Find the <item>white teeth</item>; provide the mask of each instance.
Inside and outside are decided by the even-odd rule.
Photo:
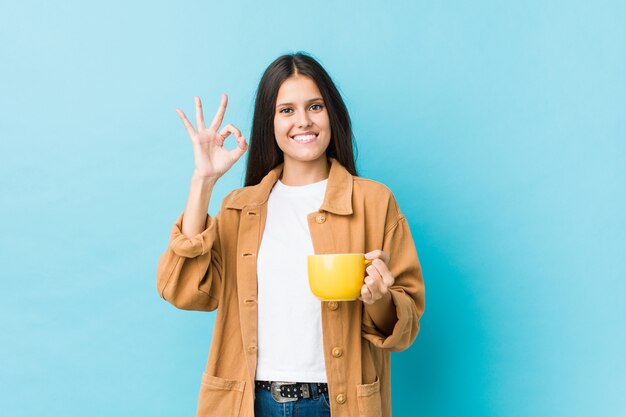
[[[294,140],[299,141],[305,141],[314,139],[317,136],[313,134],[314,135],[298,135],[293,137]]]

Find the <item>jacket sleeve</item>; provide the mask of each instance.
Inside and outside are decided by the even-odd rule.
[[[383,334],[377,327],[370,314],[372,308],[381,308],[374,303],[370,305],[364,304],[362,331],[362,336],[376,347],[393,351],[401,351],[407,349],[414,341],[419,331],[420,325],[419,321],[425,309],[425,290],[421,267],[407,220],[398,211],[399,217],[385,234],[382,250],[389,254],[390,258],[388,266],[395,280],[394,284],[390,288],[392,307],[382,314],[390,314],[389,320],[395,323],[391,334]]]
[[[218,230],[219,212],[215,219],[207,214],[205,230],[191,239],[182,233],[183,214],[180,215],[173,226],[168,247],[161,256],[157,268],[157,289],[160,296],[178,308],[188,310],[212,311],[218,307],[223,273],[222,253],[220,245]]]

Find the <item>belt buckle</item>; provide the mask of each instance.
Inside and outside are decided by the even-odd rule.
[[[283,397],[281,394],[281,387],[287,385],[295,385],[295,382],[276,382],[272,381],[271,384],[271,393],[274,400],[280,403],[283,403],[297,401],[298,399],[296,396],[295,398]]]

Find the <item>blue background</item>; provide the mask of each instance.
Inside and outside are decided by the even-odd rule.
[[[179,106],[192,115],[194,94],[204,98],[206,113],[212,118],[222,91],[231,97],[225,120],[249,133],[255,88],[265,67],[282,53],[306,50],[319,59],[339,85],[353,118],[361,174],[389,185],[410,223],[423,266],[427,289],[427,307],[419,337],[410,350],[393,354],[393,416],[626,416],[626,282],[626,3],[619,1],[475,1],[389,2],[144,2],[25,1],[0,5],[0,144],[1,218],[0,399],[4,416],[193,416],[211,336],[214,314],[178,311],[156,295],[155,263],[167,244],[172,223],[184,207],[193,165],[191,146],[174,108]],[[242,160],[218,184],[209,210],[214,215],[224,195],[243,183]]]

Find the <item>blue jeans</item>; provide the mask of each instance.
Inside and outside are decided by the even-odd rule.
[[[303,398],[293,402],[279,403],[274,400],[270,391],[257,387],[255,389],[255,403],[254,405],[255,417],[330,417],[330,413],[329,398],[327,393],[322,394],[317,392],[317,388],[313,383],[311,386],[311,398]]]

